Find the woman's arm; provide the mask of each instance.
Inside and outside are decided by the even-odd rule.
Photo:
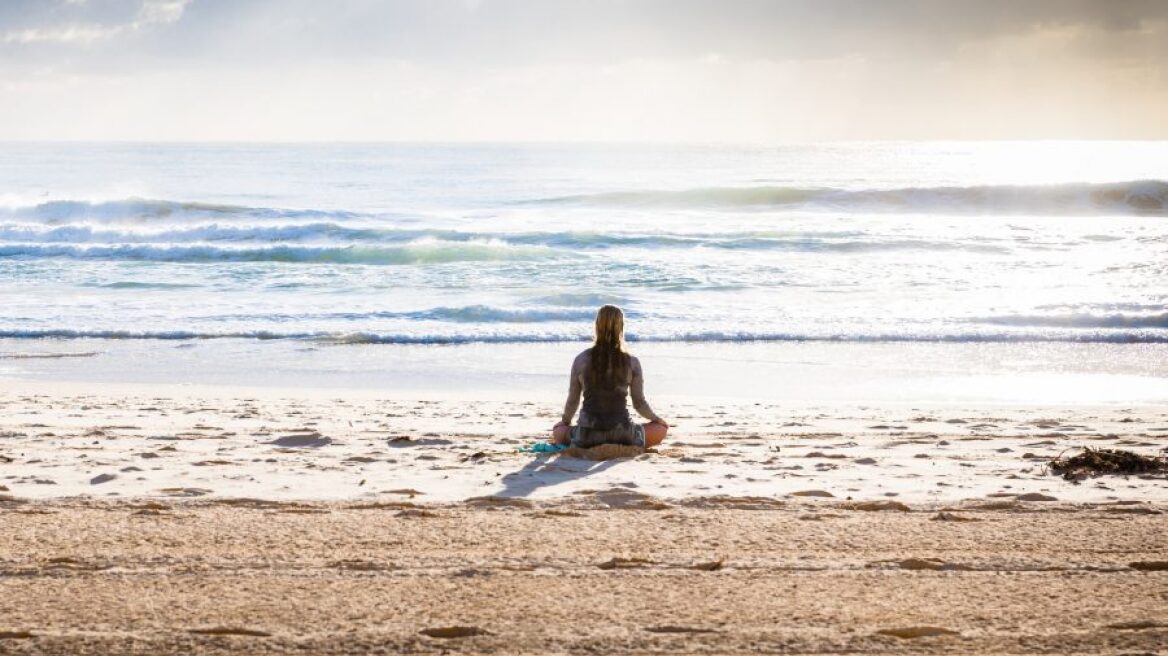
[[[630,356],[631,377],[630,390],[630,396],[635,410],[643,417],[653,422],[665,423],[662,419],[656,415],[646,400],[643,392],[644,381],[643,372],[640,363],[638,359]]]
[[[582,391],[581,377],[583,372],[583,361],[580,355],[574,360],[570,375],[570,384],[567,398],[562,415],[561,422],[566,425],[570,425],[578,407],[580,402]]]

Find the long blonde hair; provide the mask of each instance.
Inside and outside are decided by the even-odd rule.
[[[617,381],[622,380],[628,367],[629,355],[624,350],[624,313],[619,307],[612,305],[604,305],[598,310],[595,321],[595,343],[592,349],[591,364],[591,379],[593,383],[611,387],[615,386]]]

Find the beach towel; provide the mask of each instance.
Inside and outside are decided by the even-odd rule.
[[[525,453],[556,453],[567,449],[569,445],[554,444],[542,441],[521,447],[517,451]]]

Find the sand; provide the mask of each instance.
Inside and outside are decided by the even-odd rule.
[[[59,501],[10,505],[4,511],[1,630],[32,635],[0,643],[10,653],[356,653],[377,652],[544,653],[684,652],[695,653],[1148,653],[1168,648],[1168,571],[1141,571],[1138,565],[1163,560],[1167,543],[1163,515],[1130,512],[1133,505],[1090,508],[876,512],[781,502],[730,499],[667,503],[633,494],[552,502],[471,503],[426,507],[403,504],[230,502],[191,500],[172,502]]]
[[[1158,476],[1094,478],[1077,485],[1047,474],[1044,461],[1085,444],[1157,454],[1168,444],[1168,413],[1157,407],[848,407],[665,399],[675,426],[669,441],[654,452],[602,460],[518,453],[555,421],[555,406],[499,400],[381,398],[377,395],[156,387],[5,384],[0,395],[0,653],[329,653],[408,652],[511,653],[1156,653],[1168,648],[1168,481]]]

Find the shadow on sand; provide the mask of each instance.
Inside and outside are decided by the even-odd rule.
[[[590,449],[582,449],[572,448],[559,453],[536,456],[521,468],[502,477],[503,489],[498,492],[498,496],[507,497],[525,497],[540,488],[553,486],[599,473],[623,462],[627,462],[642,452],[639,448],[614,445],[604,445]]]

